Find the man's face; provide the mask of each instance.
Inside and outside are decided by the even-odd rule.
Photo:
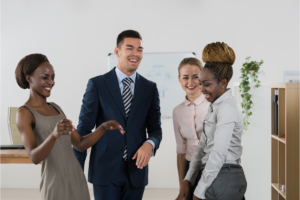
[[[114,52],[118,58],[118,68],[126,74],[129,75],[133,74],[137,69],[143,57],[143,51],[142,42],[140,39],[136,38],[125,38],[120,48],[116,47]]]

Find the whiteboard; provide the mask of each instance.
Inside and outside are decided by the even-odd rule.
[[[138,73],[147,79],[152,81],[156,83],[158,89],[160,101],[161,113],[162,117],[167,118],[172,116],[173,109],[178,105],[184,101],[186,95],[181,86],[178,80],[178,67],[180,63],[184,58],[191,57],[195,57],[195,53],[144,53],[143,58],[137,70]],[[117,66],[118,60],[115,54],[109,54],[108,59],[108,66],[110,70]]]

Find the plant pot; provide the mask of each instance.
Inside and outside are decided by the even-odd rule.
[[[249,83],[253,83],[254,81],[254,75],[253,77],[254,70],[250,70],[249,73],[251,74],[248,75],[249,81]]]

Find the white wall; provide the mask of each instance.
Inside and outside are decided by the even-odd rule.
[[[271,199],[271,189],[270,185],[271,177],[271,131],[271,103],[270,98],[271,94],[270,83],[262,83],[260,88],[255,88],[253,83],[251,85],[252,89],[248,92],[252,95],[252,99],[254,106],[251,110],[253,114],[253,117],[249,118],[250,125],[245,133],[244,132],[242,143],[243,149],[242,160],[242,164],[247,180],[248,185],[247,188],[246,199],[259,199],[266,200]],[[237,99],[240,104],[241,98],[239,91],[239,83],[234,83],[233,90],[234,88],[234,95]]]
[[[25,0],[2,0],[1,13],[1,71],[1,144],[7,144],[9,140],[7,126],[7,115],[6,111],[8,106],[20,106],[26,101],[29,95],[29,91],[20,89],[16,83],[14,76],[14,71],[18,61],[26,55],[39,52],[47,55],[56,72],[56,85],[49,100],[59,104],[67,115],[71,119],[77,124],[82,99],[88,79],[107,72],[107,55],[114,50],[117,34],[126,29],[134,29],[139,31],[143,37],[145,52],[196,52],[197,57],[201,59],[201,53],[205,45],[212,42],[223,41],[227,43],[236,51],[237,57],[234,67],[234,75],[230,85],[234,82],[238,82],[240,74],[239,70],[247,55],[256,60],[264,59],[265,63],[262,68],[267,76],[261,78],[261,82],[282,82],[282,71],[299,70],[299,4],[297,0],[226,0],[212,0],[208,1],[200,0],[153,0],[149,1],[133,0],[89,1],[68,1],[56,0],[51,1]],[[163,141],[156,157],[150,160],[150,187],[178,187],[176,165],[175,143],[171,119],[162,119]],[[2,165],[2,187],[38,187],[40,174],[38,166],[28,165]],[[15,176],[12,169],[19,172]]]

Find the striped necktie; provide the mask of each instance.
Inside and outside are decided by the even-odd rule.
[[[128,78],[123,79],[122,81],[124,85],[123,92],[122,96],[125,110],[126,117],[128,118],[130,111],[132,100],[132,94],[130,89],[130,85],[132,81],[132,79],[127,77]]]
[[[132,79],[127,77],[128,78],[123,79],[122,81],[124,85],[123,92],[122,96],[125,110],[126,118],[128,118],[130,111],[132,99],[132,94],[130,89],[130,85],[132,81]],[[123,156],[123,160],[126,161],[127,161],[127,156],[128,158],[127,151],[127,146],[126,144]]]

